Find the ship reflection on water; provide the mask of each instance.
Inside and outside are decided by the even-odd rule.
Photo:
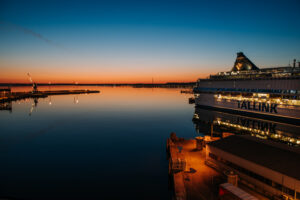
[[[223,132],[228,132],[236,134],[249,135],[263,139],[267,139],[295,146],[300,146],[300,128],[299,126],[286,123],[282,123],[275,121],[266,120],[259,118],[255,118],[222,112],[211,110],[204,109],[196,107],[195,110],[195,114],[193,120],[197,133],[207,133],[211,134],[212,129],[215,136],[221,136]]]

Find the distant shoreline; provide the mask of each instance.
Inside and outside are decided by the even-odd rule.
[[[93,84],[82,84],[64,83],[55,83],[51,84],[43,83],[38,83],[38,86],[124,86],[143,87],[168,87],[172,88],[183,87],[194,87],[196,83],[197,82],[191,82],[175,83],[169,82],[171,83],[159,83],[155,84],[149,83],[133,83],[135,84],[127,83],[111,83]],[[32,84],[30,83],[0,83],[0,86],[10,87],[27,86],[32,86]]]

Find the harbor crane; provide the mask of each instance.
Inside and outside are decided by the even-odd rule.
[[[36,93],[38,92],[37,85],[32,79],[31,75],[29,74],[31,73],[27,73],[27,75],[29,79],[30,83],[32,83],[32,93]],[[38,98],[34,98],[34,102],[31,107],[29,114],[30,117],[35,107],[37,107],[38,102]]]
[[[29,78],[29,80],[32,84],[32,93],[37,93],[38,92],[37,88],[37,84],[34,82],[33,81],[30,74],[28,72],[27,74]]]

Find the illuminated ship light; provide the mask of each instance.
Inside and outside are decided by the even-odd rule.
[[[276,140],[293,145],[300,145],[300,138],[283,135],[283,133],[278,133],[281,131],[275,131],[277,132],[273,133],[267,130],[263,130],[256,128],[244,126],[237,124],[222,121],[219,119],[213,121],[213,124],[217,125],[224,126],[236,129],[238,131],[242,131],[240,130],[246,131],[251,135],[257,137],[265,139],[272,139]]]

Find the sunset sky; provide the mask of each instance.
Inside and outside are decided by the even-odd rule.
[[[30,1],[0,0],[0,83],[29,83],[26,73],[30,72],[35,82],[52,83],[135,83],[139,82],[150,83],[153,77],[155,83],[196,81],[199,77],[204,78],[210,74],[228,70],[232,67],[238,51],[243,51],[258,67],[286,66],[295,58],[300,60],[300,0],[239,1],[164,1],[160,0],[118,1],[111,0],[103,1],[58,1],[53,0]]]

